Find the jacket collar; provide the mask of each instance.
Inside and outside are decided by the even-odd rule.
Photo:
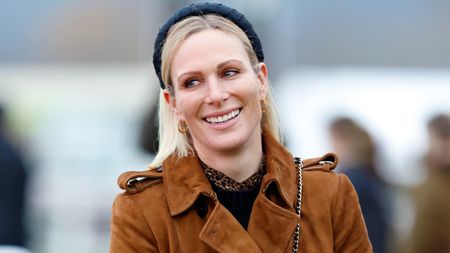
[[[192,206],[200,195],[204,195],[214,199],[216,195],[213,191],[208,179],[203,170],[199,162],[199,158],[195,156],[180,157],[170,156],[164,163],[163,177],[165,193],[166,193],[170,214],[173,216],[180,214]],[[263,178],[261,184],[261,190],[265,192],[268,187],[273,183],[275,184],[279,193],[288,206],[293,207],[297,192],[295,180],[296,176],[295,164],[291,155],[275,138],[268,133],[263,132],[262,137],[266,161],[266,174]]]
[[[208,196],[215,196],[208,179],[200,165],[198,157],[196,156],[177,157],[173,155],[164,161],[163,166],[164,167],[163,174],[164,189],[166,194],[169,210],[172,216],[178,215],[186,210],[195,203],[196,199],[202,194]]]
[[[297,196],[297,173],[293,157],[290,152],[285,149],[272,135],[266,132],[263,132],[263,146],[266,158],[266,173],[261,184],[262,191],[265,192],[269,186],[273,183],[275,184],[279,193],[287,206],[293,207]]]

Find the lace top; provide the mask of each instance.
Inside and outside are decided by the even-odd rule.
[[[259,185],[264,175],[264,158],[263,158],[259,168],[257,172],[256,172],[246,180],[242,182],[238,182],[232,178],[227,176],[221,172],[214,169],[205,164],[206,163],[201,162],[201,165],[205,172],[208,178],[214,185],[223,190],[230,191],[246,191],[252,189],[257,185]]]
[[[225,208],[227,208],[234,217],[241,225],[245,229],[247,229],[253,205],[254,202],[258,194],[262,179],[265,173],[264,157],[257,172],[244,181],[240,183],[233,179],[201,162],[201,165],[210,182],[213,189],[216,193],[219,201]]]

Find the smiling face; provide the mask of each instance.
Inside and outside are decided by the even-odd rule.
[[[171,105],[176,114],[178,119],[186,122],[196,151],[203,154],[213,152],[229,153],[238,151],[242,148],[246,148],[250,145],[261,145],[261,129],[260,124],[262,115],[260,101],[266,97],[268,83],[266,66],[261,62],[257,74],[252,66],[243,44],[236,36],[216,29],[207,29],[192,35],[183,42],[173,58],[170,70],[170,74],[174,91],[174,95],[165,94],[166,101]]]

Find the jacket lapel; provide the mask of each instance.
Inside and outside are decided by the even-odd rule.
[[[295,212],[294,206],[297,200],[297,180],[295,164],[292,155],[269,134],[263,132],[263,142],[266,159],[266,174],[263,179],[260,191],[254,203],[248,229],[250,235],[261,248],[265,252],[285,252],[291,244],[294,231],[299,219]]]
[[[171,216],[175,216],[180,214],[192,206],[200,195],[204,195],[213,198],[215,195],[209,182],[199,163],[198,157],[194,156],[180,157],[171,156],[164,162],[163,179],[166,183],[163,185],[167,198],[168,205]]]
[[[206,222],[199,235],[200,240],[212,248],[219,252],[233,253],[250,252],[260,253],[261,251],[257,245],[250,236],[228,210],[219,203],[206,176],[203,171],[196,156],[178,158],[173,156],[166,160],[164,164],[163,177],[166,182],[163,187],[165,188],[169,210],[172,216],[177,216],[189,209],[193,205],[200,195],[208,196],[213,203],[214,207],[212,211],[206,218]]]
[[[226,253],[230,253],[253,252],[255,253],[262,252],[258,246],[250,236],[228,210],[220,204],[217,203],[211,215],[200,233],[200,239],[216,251]]]
[[[288,252],[286,251],[292,240],[292,236],[299,219],[295,213],[282,208],[276,205],[263,195],[259,195],[255,201],[249,223],[248,232],[253,239],[264,252],[269,252],[273,253],[280,252]]]

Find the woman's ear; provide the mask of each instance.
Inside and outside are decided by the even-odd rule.
[[[259,62],[258,72],[259,90],[260,99],[265,99],[267,94],[268,86],[268,73],[267,66],[264,64],[266,63],[261,62],[260,64]]]
[[[164,90],[163,93],[164,99],[167,104],[169,107],[175,114],[178,120],[184,120],[184,117],[180,110],[176,107],[176,101],[174,97],[168,92],[170,91]]]
[[[164,99],[167,104],[171,107],[173,107],[172,104],[172,98],[169,92],[170,91],[164,90],[163,93]]]

